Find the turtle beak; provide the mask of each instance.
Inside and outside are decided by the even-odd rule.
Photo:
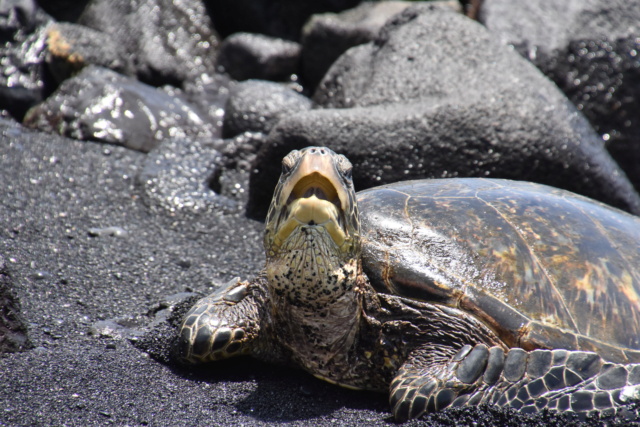
[[[336,244],[341,247],[347,238],[347,232],[344,228],[345,209],[349,202],[349,196],[334,162],[334,157],[330,151],[326,149],[313,147],[305,152],[296,168],[282,186],[281,200],[287,200],[282,205],[274,242],[278,247],[297,227],[306,226],[324,227]]]

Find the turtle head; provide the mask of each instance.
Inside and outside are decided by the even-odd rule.
[[[282,160],[282,172],[273,197],[267,218],[264,240],[267,262],[267,273],[270,283],[282,282],[282,275],[287,275],[295,287],[313,277],[326,278],[336,269],[345,264],[358,265],[360,255],[359,218],[351,174],[352,166],[346,157],[324,147],[309,147],[302,150],[294,150]],[[329,286],[325,283],[317,283],[306,288]]]

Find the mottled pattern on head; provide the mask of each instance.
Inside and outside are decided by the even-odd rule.
[[[274,194],[267,218],[264,241],[267,260],[266,271],[270,287],[280,296],[287,296],[288,302],[297,306],[318,309],[334,301],[353,287],[360,263],[360,249],[359,220],[355,194],[351,177],[352,164],[345,157],[323,147],[309,147],[302,150],[294,150],[283,159],[283,170]]]

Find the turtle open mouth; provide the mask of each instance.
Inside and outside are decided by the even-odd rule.
[[[305,226],[323,227],[329,234],[334,242],[340,247],[346,239],[346,233],[343,228],[344,222],[344,213],[342,209],[342,203],[337,189],[329,179],[319,172],[314,172],[300,178],[293,187],[287,200],[286,207],[283,211],[284,216],[277,234],[278,240],[283,241],[298,227]]]
[[[290,205],[297,200],[316,198],[319,200],[326,201],[332,203],[337,209],[341,210],[341,202],[337,191],[334,185],[328,179],[318,172],[313,173],[303,177],[296,183],[289,196],[287,204]]]

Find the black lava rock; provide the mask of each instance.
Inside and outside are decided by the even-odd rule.
[[[251,80],[240,83],[233,88],[225,108],[225,115],[223,129],[223,137],[229,138],[244,132],[261,132],[267,134],[278,121],[284,116],[311,109],[311,102],[308,98],[281,84],[265,81]]]
[[[28,33],[33,31],[38,25],[42,24],[43,15],[34,0],[15,0],[11,1],[6,1],[0,4],[0,39],[2,42],[13,41],[15,35],[19,32]]]
[[[301,48],[298,43],[270,37],[258,34],[238,33],[230,36],[222,42],[217,61],[217,65],[232,78],[236,80],[258,79],[279,81],[288,80],[292,75],[297,74]]]
[[[101,66],[129,76],[135,75],[135,70],[131,59],[122,46],[114,41],[112,36],[80,25],[65,23],[57,23],[50,26],[47,31],[46,63],[51,73],[59,84],[79,71],[85,66],[91,64]]]
[[[195,79],[184,82],[182,89],[184,97],[190,104],[197,108],[199,112],[218,128],[222,128],[224,115],[225,115],[224,107],[229,97],[230,91],[236,83],[226,75],[217,73],[212,75],[204,74]]]
[[[25,125],[44,131],[63,135],[82,140],[92,140],[119,145],[145,152],[149,151],[165,138],[202,137],[206,138],[218,134],[219,130],[197,111],[178,96],[174,96],[162,90],[144,84],[110,70],[94,66],[87,66],[77,76],[64,82],[46,101],[30,110],[24,121]]]
[[[48,25],[52,22],[52,18],[45,13],[31,0],[7,1],[0,3],[0,110],[7,110],[14,118],[21,120],[27,109],[41,101],[53,89],[46,73],[44,62],[46,33]]]
[[[21,305],[13,290],[13,283],[8,271],[4,257],[0,256],[0,354],[26,350],[30,348],[31,344],[28,338],[28,329],[21,311]]]
[[[602,140],[564,95],[532,65],[503,45],[495,41],[485,28],[463,16],[426,6],[410,8],[393,18],[381,31],[375,42],[350,49],[334,64],[314,95],[315,103],[324,108],[283,118],[270,134],[270,140],[259,157],[251,183],[248,214],[263,217],[279,172],[279,161],[289,150],[309,145],[325,145],[348,156],[354,164],[354,184],[360,189],[400,180],[437,177],[487,176],[534,181],[563,188],[601,200],[632,212],[640,212],[640,199],[623,173],[606,151]]]
[[[480,20],[503,42],[514,45],[519,52],[546,73],[566,93],[569,98],[584,114],[605,140],[608,149],[625,171],[636,187],[640,188],[640,72],[640,0],[620,1],[599,0],[586,2],[578,0],[551,3],[540,0],[524,2],[513,2],[506,0],[485,0],[481,9]]]
[[[351,8],[359,4],[362,0],[318,0],[310,1],[288,0],[205,0],[211,15],[216,29],[223,38],[235,33],[240,32],[259,33],[288,40],[299,41],[301,29],[310,16],[317,13],[330,12],[337,12]]]
[[[75,22],[79,17],[84,9],[91,0],[38,0],[37,2],[43,10],[44,10],[58,21]]]
[[[303,50],[302,55],[302,75],[305,85],[314,89],[336,59],[351,47],[373,41],[384,24],[393,16],[410,6],[412,2],[402,1],[385,1],[383,2],[365,2],[355,8],[337,14],[333,13],[316,14],[312,16],[303,28],[302,41]],[[446,8],[461,11],[460,4],[454,1],[436,1],[431,4]]]
[[[182,0],[169,2],[162,0],[92,0],[78,19],[78,23],[110,35],[116,44],[121,45],[133,58],[139,79],[146,83],[156,86],[166,84],[181,85],[183,81],[196,78],[204,73],[213,74],[215,54],[219,42],[203,3],[199,0]]]

